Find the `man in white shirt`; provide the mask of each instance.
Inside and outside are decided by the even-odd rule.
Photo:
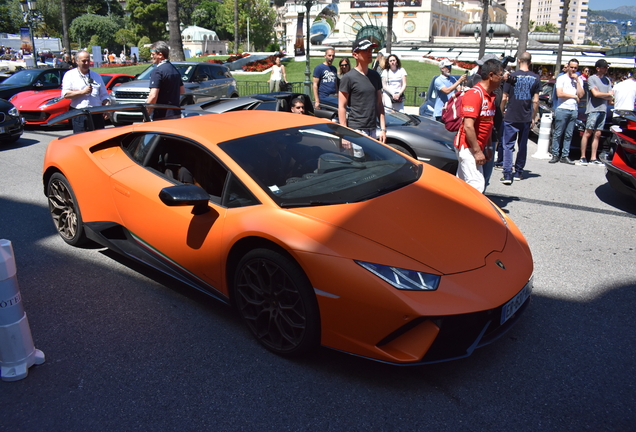
[[[62,98],[71,99],[71,108],[78,109],[89,107],[105,105],[110,103],[109,96],[102,79],[100,75],[90,70],[90,55],[87,51],[83,50],[77,53],[76,57],[78,65],[76,69],[72,69],[65,73],[62,84]],[[88,120],[86,116],[83,115],[72,118],[73,133],[83,132],[88,130]],[[104,116],[101,114],[92,115],[92,117],[95,129],[103,129],[105,126]]]
[[[555,107],[555,126],[552,143],[552,158],[549,163],[563,162],[572,165],[575,163],[569,157],[569,153],[575,122],[578,116],[578,104],[580,100],[584,95],[583,81],[577,74],[579,63],[577,59],[573,59],[568,62],[567,72],[559,76],[556,81],[556,95],[557,99]],[[560,144],[561,138],[563,141],[563,148],[561,153],[561,157],[559,157]]]
[[[632,70],[630,78],[624,80],[614,86],[614,110],[634,111],[636,102],[636,69]]]

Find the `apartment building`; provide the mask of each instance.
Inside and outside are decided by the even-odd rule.
[[[587,20],[588,4],[588,0],[571,0],[570,2],[565,36],[570,36],[574,44],[578,45],[583,44],[585,37],[585,31]],[[547,23],[551,23],[560,28],[563,5],[563,0],[532,0],[530,15],[530,20],[534,21],[535,25],[544,25]],[[519,29],[521,25],[524,0],[501,0],[500,4],[504,6],[507,11],[507,15],[506,24],[514,28]]]

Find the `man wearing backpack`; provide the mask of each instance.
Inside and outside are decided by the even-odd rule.
[[[439,66],[441,74],[434,80],[434,86],[437,93],[437,97],[435,103],[433,117],[439,122],[441,123],[442,109],[449,98],[466,79],[466,75],[461,75],[459,79],[454,78],[451,74],[452,64],[447,58],[440,61]]]
[[[491,148],[491,138],[495,113],[495,95],[494,90],[499,87],[503,76],[502,63],[494,58],[483,63],[480,72],[482,80],[466,92],[462,99],[461,109],[463,121],[455,140],[455,150],[459,161],[457,177],[465,181],[476,189],[483,193],[485,186],[485,179],[483,173],[483,166],[487,160],[484,151],[487,147]]]

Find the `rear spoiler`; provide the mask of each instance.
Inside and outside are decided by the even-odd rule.
[[[79,116],[86,116],[88,124],[88,131],[96,130],[95,129],[92,117],[93,114],[104,114],[119,111],[140,111],[143,115],[143,121],[148,122],[152,121],[147,108],[156,109],[166,109],[183,110],[184,108],[171,105],[161,104],[152,104],[138,103],[136,104],[114,104],[92,107],[70,109],[69,111],[53,118],[47,121],[47,126],[58,124]]]

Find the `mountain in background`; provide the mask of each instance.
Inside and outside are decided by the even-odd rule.
[[[626,29],[620,24],[621,21],[634,21],[631,27],[626,28],[628,34],[636,32],[636,6],[621,6],[615,9],[599,11],[588,10],[588,21],[586,27],[586,39],[604,46],[617,47],[625,33],[621,33]],[[617,25],[608,23],[594,22],[592,21],[618,21]]]

